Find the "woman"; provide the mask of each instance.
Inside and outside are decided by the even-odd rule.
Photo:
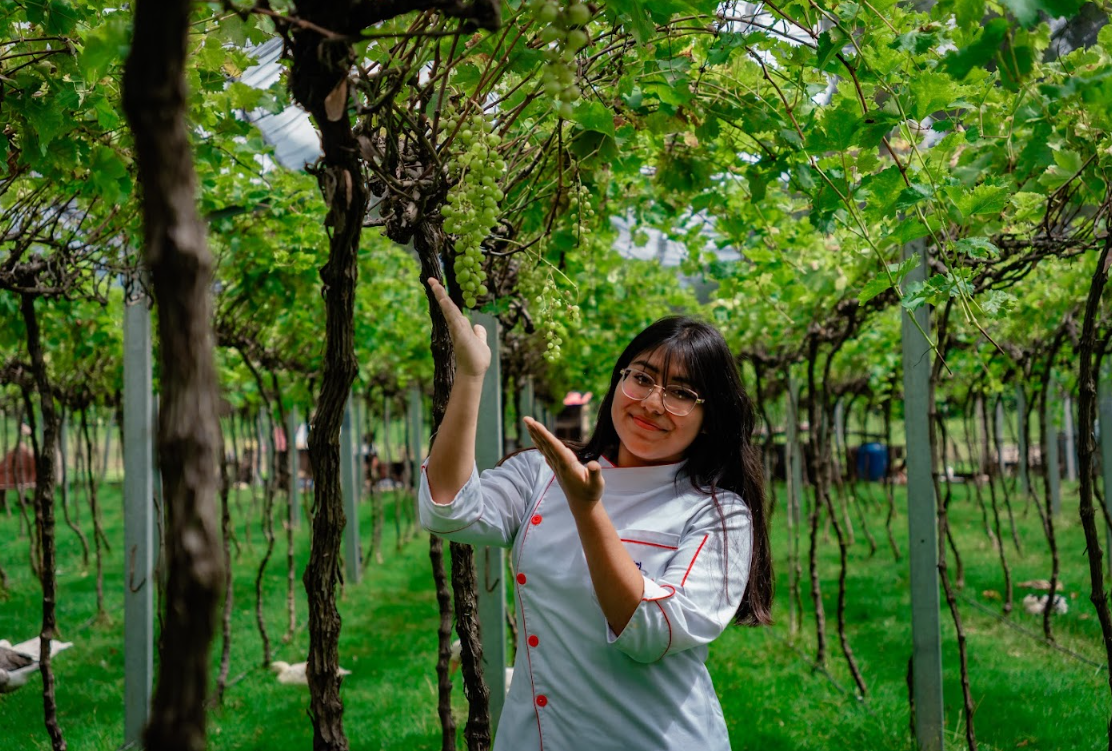
[[[706,666],[707,647],[732,620],[753,625],[770,623],[772,576],[760,464],[750,440],[755,418],[723,336],[707,324],[683,317],[663,318],[638,335],[617,360],[594,434],[577,454],[529,417],[524,419],[537,450],[517,453],[480,477],[475,469],[474,450],[481,385],[491,357],[482,326],[471,326],[434,279],[428,280],[451,329],[458,368],[448,406],[421,479],[420,510],[423,525],[432,532],[459,542],[512,547],[519,641],[514,674],[495,740],[495,751],[714,750],[730,748],[727,728]]]

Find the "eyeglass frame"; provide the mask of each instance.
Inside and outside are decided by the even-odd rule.
[[[666,398],[669,387],[658,384],[652,376],[644,371],[633,368],[626,368],[619,371],[619,387],[624,395],[632,400],[642,402],[653,396],[659,388],[661,392],[661,403],[666,412],[677,417],[685,417],[691,414],[697,406],[707,401],[692,389],[678,386],[673,387],[687,391],[696,397],[690,411],[681,414],[670,409]],[[648,394],[639,399],[635,396],[628,393],[623,385],[631,373],[643,375],[651,381],[653,385]]]

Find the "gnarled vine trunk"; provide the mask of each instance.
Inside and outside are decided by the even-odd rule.
[[[315,751],[346,751],[349,745],[343,729],[338,650],[341,619],[336,603],[336,588],[342,577],[340,547],[346,521],[341,490],[339,437],[345,408],[358,368],[354,350],[354,303],[359,242],[369,195],[358,158],[359,151],[348,114],[347,74],[356,57],[350,42],[326,39],[315,30],[295,26],[287,32],[287,45],[294,61],[288,82],[293,96],[310,113],[320,133],[323,155],[317,176],[329,211],[325,223],[331,227],[328,262],[320,270],[325,304],[325,351],[320,394],[308,441],[314,480],[311,550],[303,581],[308,596],[310,641],[307,670]],[[350,3],[298,2],[297,15],[319,27],[338,31],[349,28]]]
[[[57,636],[56,605],[57,587],[55,567],[54,508],[54,475],[58,428],[58,420],[54,405],[54,399],[44,360],[39,328],[32,295],[25,293],[21,295],[21,311],[26,327],[27,345],[32,367],[32,373],[40,399],[40,410],[43,422],[43,442],[35,452],[36,476],[34,499],[40,542],[40,579],[42,591],[42,624],[40,632],[40,671],[43,682],[43,702],[45,723],[54,751],[64,751],[67,747],[58,722],[54,678],[51,666],[50,641]],[[28,404],[28,414],[33,421],[33,411]]]
[[[1093,352],[1096,346],[1096,326],[1102,293],[1107,282],[1112,255],[1112,235],[1108,235],[1091,282],[1079,345],[1079,430],[1080,442],[1078,448],[1080,479],[1080,515],[1085,536],[1089,562],[1091,589],[1090,599],[1097,613],[1107,660],[1112,664],[1112,618],[1109,611],[1108,598],[1104,588],[1102,556],[1092,497],[1093,486],[1095,445],[1093,438],[1096,408],[1096,368],[1093,364]],[[1112,719],[1108,727],[1108,748],[1112,751]],[[1108,676],[1109,687],[1112,691],[1112,673]]]
[[[223,564],[215,506],[219,428],[217,422],[217,386],[211,318],[212,260],[205,239],[205,227],[196,210],[194,173],[186,120],[185,58],[192,3],[187,0],[139,0],[135,6],[133,42],[124,77],[124,105],[134,136],[143,198],[145,241],[144,260],[150,271],[158,314],[161,397],[159,406],[158,453],[165,517],[165,559],[168,566],[164,627],[161,633],[159,671],[144,741],[147,749],[198,751],[206,747],[205,701],[209,686],[209,652],[215,629],[215,611],[223,584]]]

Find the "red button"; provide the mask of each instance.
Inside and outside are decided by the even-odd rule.
[[[538,707],[544,707],[547,705],[548,701],[546,696],[542,694],[536,696],[535,702]]]
[[[533,647],[537,647],[539,644],[539,638],[535,635],[530,635],[528,638],[528,642],[529,646]]]
[[[519,585],[524,585],[526,582],[526,576],[522,573],[517,573],[516,580]]]
[[[540,524],[542,520],[542,516],[540,515],[534,515],[531,519],[531,523],[534,525],[538,525]]]

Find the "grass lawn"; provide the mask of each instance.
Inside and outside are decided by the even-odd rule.
[[[872,557],[856,517],[857,542],[850,553],[847,618],[850,639],[870,692],[865,701],[856,699],[834,628],[839,554],[833,537],[820,543],[823,592],[828,621],[828,672],[813,671],[814,622],[806,619],[799,635],[789,635],[786,519],[782,512],[774,516],[774,544],[778,562],[777,625],[763,630],[731,628],[711,649],[710,669],[723,704],[735,751],[773,751],[793,749],[909,749],[906,671],[911,649],[907,563],[896,563],[884,542],[883,512],[867,505],[870,528],[880,547]],[[1018,607],[1006,623],[998,617],[1003,581],[996,552],[982,528],[980,511],[957,485],[950,516],[967,571],[960,604],[967,635],[980,749],[1079,750],[1106,749],[1110,707],[1106,670],[1040,644],[1041,622]],[[347,587],[342,598],[341,663],[354,672],[344,683],[345,729],[353,749],[440,749],[434,674],[437,615],[424,533],[408,540],[398,552],[391,505],[383,538],[385,565],[370,565],[361,583]],[[96,619],[94,566],[83,567],[78,539],[59,518],[59,624],[63,638],[76,644],[55,660],[60,724],[73,751],[116,749],[123,738],[122,592],[125,584],[120,486],[108,485],[101,491],[105,530],[113,549],[106,556],[106,618]],[[228,691],[224,705],[209,714],[212,749],[310,749],[312,736],[306,691],[278,684],[262,664],[262,648],[254,617],[254,578],[264,547],[257,508],[252,512],[251,491],[242,489],[235,513],[241,552],[235,560],[235,606]],[[1074,485],[1063,486],[1063,515],[1056,523],[1069,611],[1054,622],[1059,643],[1091,662],[1103,664],[1098,625],[1088,600],[1088,571]],[[40,590],[28,566],[28,539],[19,535],[18,517],[0,514],[0,559],[10,578],[10,595],[0,603],[0,638],[19,641],[36,636],[41,613]],[[300,575],[309,551],[307,524],[296,534],[298,629],[285,644],[285,537],[278,523],[279,542],[264,579],[266,617],[275,659],[296,662],[306,658],[308,635]],[[41,683],[36,676],[25,689],[0,697],[0,748],[10,751],[50,748],[42,722]],[[1036,512],[1015,507],[1023,555],[1017,555],[1005,531],[1014,582],[1049,577],[1049,556]],[[964,746],[964,722],[953,623],[942,602],[948,749]],[[901,512],[893,525],[901,549],[907,551],[906,516]],[[361,507],[361,534],[369,540],[370,503]],[[465,709],[461,689],[453,695],[462,720]],[[219,664],[220,637],[214,644],[213,676]],[[91,536],[87,509],[81,511],[82,528]],[[804,604],[810,620],[810,599],[805,581]],[[244,523],[251,517],[250,546]],[[1016,589],[1017,602],[1030,590]]]

